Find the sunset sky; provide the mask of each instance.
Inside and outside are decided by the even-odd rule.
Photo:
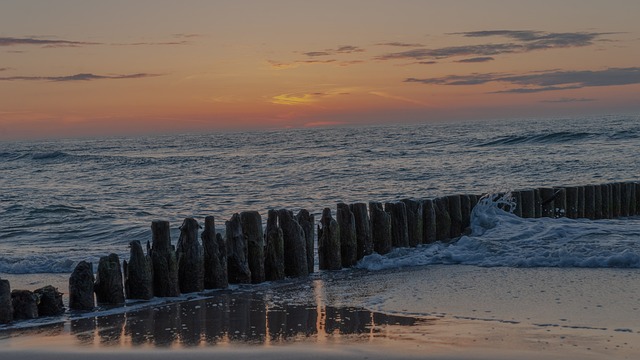
[[[485,119],[514,117],[525,118],[590,114],[631,113],[640,111],[640,0],[519,1],[480,0],[408,1],[345,0],[339,1],[191,1],[139,0],[115,1],[61,0],[51,1],[12,0],[0,2],[0,140],[155,133],[279,128]]]

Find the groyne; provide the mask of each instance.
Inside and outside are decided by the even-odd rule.
[[[261,215],[254,211],[235,214],[226,222],[224,235],[216,232],[214,216],[209,216],[203,221],[204,229],[198,237],[201,226],[195,218],[186,218],[180,227],[180,236],[175,246],[171,242],[169,221],[155,220],[151,223],[152,239],[146,242],[146,255],[139,240],[135,239],[130,242],[130,258],[121,262],[116,253],[101,257],[95,275],[93,264],[83,261],[77,264],[69,280],[69,308],[75,310],[92,310],[96,305],[123,306],[127,299],[149,299],[153,297],[174,297],[184,293],[200,292],[206,289],[222,289],[231,284],[251,284],[305,276],[314,271],[314,251],[317,247],[318,268],[326,272],[354,266],[360,259],[374,252],[385,254],[397,247],[414,247],[439,241],[452,241],[469,232],[473,209],[483,197],[492,196],[501,208],[523,218],[535,218],[608,219],[640,215],[640,181],[631,181],[595,185],[535,188],[518,190],[500,194],[457,194],[428,199],[404,199],[399,201],[346,204],[338,203],[335,210],[324,208],[318,223],[310,211],[303,209],[296,214],[287,209],[269,210],[265,229]],[[8,280],[0,280],[0,323],[64,313],[62,294],[51,286],[33,291],[11,290]]]

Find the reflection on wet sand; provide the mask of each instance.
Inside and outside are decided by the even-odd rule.
[[[375,313],[360,308],[323,306],[322,297],[317,296],[318,285],[315,292],[309,293],[308,299],[315,299],[314,303],[306,305],[276,301],[265,294],[253,292],[222,292],[210,298],[163,305],[131,312],[94,318],[71,319],[71,334],[75,336],[79,344],[102,347],[118,345],[125,346],[190,347],[237,343],[259,345],[269,345],[300,340],[321,341],[346,335],[372,335],[380,332],[381,327],[387,325],[411,326],[424,321],[416,318]]]

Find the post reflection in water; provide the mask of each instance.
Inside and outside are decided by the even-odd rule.
[[[411,326],[425,321],[417,318],[376,313],[360,308],[327,306],[324,291],[324,281],[314,279],[312,287],[297,289],[289,300],[284,300],[273,290],[266,290],[262,292],[226,291],[215,294],[209,298],[161,305],[125,313],[92,318],[75,319],[71,321],[71,333],[81,345],[106,346],[117,345],[171,347],[177,346],[184,347],[209,346],[238,343],[258,345],[268,345],[303,340],[323,342],[345,335],[367,335],[366,339],[372,340],[374,334],[379,333],[382,326],[389,325]]]

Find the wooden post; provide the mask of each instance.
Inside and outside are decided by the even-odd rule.
[[[602,219],[608,219],[612,218],[612,189],[611,184],[603,184],[599,186],[601,186],[602,196]]]
[[[629,193],[631,194],[629,197],[629,216],[633,216],[638,215],[640,214],[638,211],[637,207],[638,201],[638,191],[636,188],[636,183],[634,182],[630,182],[626,184],[629,186]]]
[[[578,219],[578,192],[579,192],[577,187],[566,187],[564,189],[566,193],[566,217],[572,219]]]
[[[198,233],[199,227],[198,222],[193,218],[186,218],[180,228],[180,236],[177,245],[176,255],[178,262],[178,275],[180,291],[182,293],[200,292],[204,290],[204,251],[202,246],[199,241]]]
[[[461,206],[462,220],[461,229],[462,227],[462,233],[466,233],[470,226],[471,218],[471,202],[470,195],[460,195]]]
[[[462,227],[462,219],[461,202],[460,195],[451,195],[446,197],[448,198],[450,221],[451,219],[450,232],[450,238],[456,238],[461,236],[463,228]]]
[[[13,311],[13,320],[25,320],[37,318],[38,316],[37,298],[34,293],[28,290],[14,290],[11,292],[11,296]]]
[[[542,197],[540,191],[540,189],[536,188],[534,190],[533,188],[534,194],[534,204],[535,218],[540,218],[544,215],[541,214],[543,213],[542,208]]]
[[[152,222],[152,243],[151,254],[154,282],[153,280],[154,295],[158,297],[174,297],[180,295],[178,280],[178,265],[175,251],[171,245],[170,232],[170,226],[168,221],[163,221],[157,220]]]
[[[541,201],[541,216],[544,217],[551,217],[551,218],[555,217],[555,192],[553,188],[539,188],[539,190]]]
[[[125,301],[123,285],[123,279],[120,265],[121,265],[117,254],[112,253],[107,256],[100,257],[94,288],[96,299],[98,304],[115,305],[123,305]]]
[[[423,218],[424,216],[423,225],[423,243],[428,244],[435,242],[437,238],[436,221],[436,212],[433,201],[432,199],[425,199],[423,202]]]
[[[9,281],[4,279],[0,279],[0,324],[4,324],[9,323],[13,321],[13,310],[11,294],[10,283]]]
[[[84,261],[80,261],[73,270],[69,280],[69,308],[76,310],[91,310],[95,307],[94,292],[94,277],[92,264]]]
[[[145,255],[139,240],[134,240],[129,243],[130,251],[130,255],[129,262],[123,261],[124,274],[125,280],[125,294],[128,299],[141,299],[148,300],[153,297],[153,275],[151,259],[149,255]]]
[[[562,217],[566,217],[567,209],[566,193],[566,189],[561,187],[556,187],[554,195],[554,205],[555,217],[558,218]]]
[[[402,201],[405,205],[407,218],[408,240],[409,246],[414,247],[422,243],[423,237],[423,211],[422,202],[412,199],[403,199]]]
[[[408,247],[409,243],[407,221],[407,216],[406,205],[401,202],[387,202],[385,205],[385,210],[391,217],[392,245],[394,247]]]
[[[318,229],[318,245],[319,267],[322,270],[339,270],[342,268],[341,257],[340,232],[340,228],[336,220],[333,219],[330,208],[324,208]]]
[[[369,209],[371,220],[372,237],[374,245],[374,251],[379,254],[383,255],[391,251],[392,247],[392,232],[391,217],[388,213],[384,211],[382,203],[376,202],[369,202]]]
[[[226,229],[225,234],[228,253],[227,254],[227,262],[228,280],[230,284],[250,284],[252,279],[248,261],[248,247],[242,229],[242,225],[239,213],[235,213],[230,220],[225,222]]]
[[[636,194],[636,214],[640,215],[640,182],[636,182],[635,184]]]
[[[294,277],[308,276],[306,241],[304,231],[295,219],[291,210],[281,209],[278,213],[280,225],[283,232],[285,263],[285,276]]]
[[[434,198],[434,202],[436,214],[436,238],[438,241],[442,241],[450,239],[451,233],[451,219],[449,213],[449,201],[447,197],[440,197],[435,199]]]
[[[363,203],[350,204],[350,209],[354,216],[356,229],[357,251],[357,260],[361,259],[365,256],[369,255],[373,253],[373,242],[371,230],[371,222],[368,213],[367,204]]]
[[[576,188],[578,189],[577,218],[585,218],[585,208],[586,204],[585,193],[585,186],[580,186]]]
[[[344,203],[338,203],[337,206],[336,219],[338,223],[340,230],[341,258],[342,266],[346,268],[354,266],[357,262],[357,243],[355,222],[355,218],[348,205]]]
[[[620,183],[620,216],[625,217],[629,216],[629,207],[631,203],[631,191],[628,185],[628,183]]]
[[[584,188],[584,218],[591,219],[596,219],[596,186],[592,185],[585,185]]]
[[[278,214],[276,210],[269,210],[266,230],[265,249],[265,276],[266,280],[271,281],[280,280],[285,278],[284,265],[284,242],[283,233],[278,223]]]
[[[520,191],[520,204],[518,205],[521,209],[521,216],[524,218],[535,218],[535,193],[533,189],[524,190]]]
[[[296,216],[296,220],[303,229],[305,236],[307,256],[307,263],[308,271],[310,274],[314,272],[314,249],[315,227],[315,222],[314,215],[309,213],[309,211],[305,209],[301,209]]]
[[[248,254],[248,263],[251,274],[251,282],[254,284],[265,282],[264,255],[264,234],[262,226],[262,219],[260,215],[257,211],[246,211],[240,213],[243,235],[247,244]]]
[[[34,290],[34,293],[39,299],[37,307],[38,307],[38,316],[57,316],[63,314],[65,311],[62,295],[64,295],[58,291],[58,289],[48,284],[47,286]]]
[[[612,183],[611,186],[611,217],[614,218],[620,217],[621,211],[621,188],[620,183]]]
[[[602,209],[603,209],[602,189],[602,185],[593,185],[594,191],[594,219],[602,219],[603,217]]]
[[[227,253],[226,244],[220,233],[216,233],[215,226],[215,220],[214,216],[207,216],[205,219],[205,226],[201,235],[201,239],[203,244],[204,256],[204,285],[205,289],[216,289],[221,288],[223,289],[228,287],[227,258]]]
[[[519,217],[523,217],[522,214],[522,206],[521,191],[512,191],[511,194],[512,200],[515,204],[515,208],[514,208],[512,213],[517,216]]]

